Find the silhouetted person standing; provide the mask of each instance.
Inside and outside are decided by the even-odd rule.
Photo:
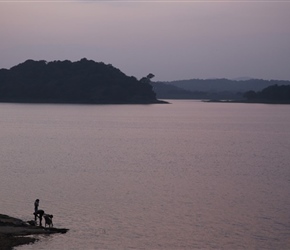
[[[39,205],[39,199],[36,199],[34,203],[34,207],[35,213],[38,209]]]
[[[36,213],[38,211],[39,203],[39,199],[36,199],[34,203],[34,213]],[[35,214],[35,220],[35,222],[37,218]]]

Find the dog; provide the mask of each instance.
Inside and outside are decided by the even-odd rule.
[[[53,215],[46,214],[44,215],[45,223],[45,228],[47,224],[48,226],[49,227],[53,227],[53,222],[52,221]]]

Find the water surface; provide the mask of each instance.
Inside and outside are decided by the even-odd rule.
[[[36,198],[40,198],[40,208],[54,215],[54,225],[71,229],[66,235],[40,236],[41,241],[32,245],[18,247],[19,250],[54,249],[290,249],[290,153],[290,105],[207,103],[192,101],[172,101],[171,105],[54,105],[0,104],[0,137],[1,141],[0,156],[0,181],[1,213],[29,220],[33,218],[33,203]]]

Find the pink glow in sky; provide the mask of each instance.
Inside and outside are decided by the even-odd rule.
[[[59,1],[0,1],[0,68],[9,68],[28,59],[53,61],[66,59],[75,61],[85,57],[100,62],[111,64],[127,74],[139,78],[151,72],[157,76],[153,79],[166,81],[196,78],[219,78],[252,77],[266,79],[279,79],[290,80],[290,1],[194,1],[121,1]]]

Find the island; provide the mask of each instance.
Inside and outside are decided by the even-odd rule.
[[[34,226],[29,224],[29,222],[26,222],[20,219],[8,216],[9,215],[0,214],[0,244],[1,242],[0,249],[3,250],[12,250],[16,246],[33,243],[38,239],[31,237],[26,237],[30,235],[45,234],[66,233],[69,229],[61,228],[47,228],[40,226]]]
[[[155,75],[151,74],[138,80],[133,76],[128,76],[110,64],[106,64],[102,62],[97,62],[84,58],[79,61],[73,62],[68,60],[48,62],[44,60],[37,61],[29,59],[9,69],[0,69],[0,102],[19,103],[63,103],[86,104],[142,104],[165,103],[167,102],[156,99],[156,95],[150,83],[150,79]]]

